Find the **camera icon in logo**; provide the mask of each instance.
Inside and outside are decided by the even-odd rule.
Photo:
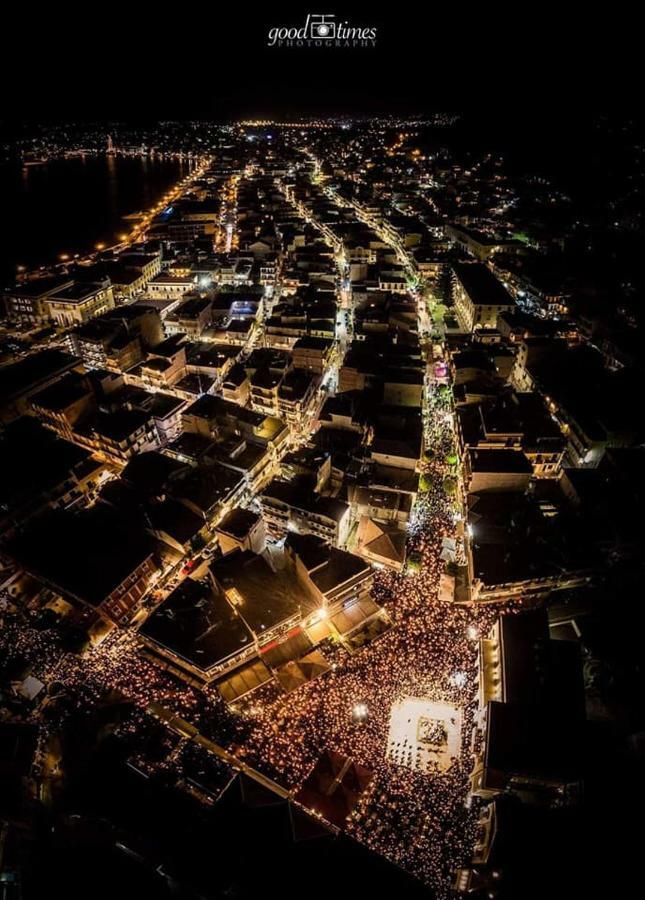
[[[313,39],[333,40],[336,35],[336,24],[334,20],[334,16],[326,14],[324,15],[316,14],[311,16],[310,23],[310,34]]]

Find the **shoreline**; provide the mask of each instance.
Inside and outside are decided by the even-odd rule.
[[[15,285],[40,278],[59,274],[74,263],[83,264],[95,261],[104,253],[116,254],[144,236],[145,230],[139,226],[144,222],[148,223],[164,203],[171,202],[180,192],[184,190],[203,168],[204,164],[200,157],[188,157],[173,153],[172,158],[176,158],[184,163],[195,164],[184,178],[180,178],[164,189],[160,187],[159,192],[155,191],[155,199],[151,207],[140,206],[125,212],[119,216],[119,221],[123,223],[123,233],[115,240],[97,240],[92,249],[78,250],[68,253],[54,253],[51,261],[26,265],[16,264],[12,274],[10,261],[7,265],[7,270],[2,279],[2,289],[6,290]],[[115,153],[110,155],[104,151],[90,153],[93,158],[105,157],[107,160],[110,156],[126,159],[144,158],[139,154]],[[61,157],[50,160],[61,162],[72,162],[80,157]],[[168,160],[169,154],[158,157],[161,161]],[[29,167],[28,172],[43,167]],[[130,217],[136,216],[134,227]],[[150,156],[145,159],[158,159]]]

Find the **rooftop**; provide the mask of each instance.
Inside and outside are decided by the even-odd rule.
[[[128,578],[152,553],[152,541],[130,521],[103,504],[98,504],[91,508],[77,512],[67,511],[53,511],[32,522],[21,536],[13,542],[10,552],[29,572],[67,595],[96,606]]]
[[[81,363],[76,357],[57,349],[46,349],[37,352],[19,361],[0,368],[0,405],[5,403],[36,387],[50,378],[75,367]]]
[[[36,298],[44,297],[53,292],[72,285],[74,280],[66,276],[58,276],[54,277],[32,278],[12,287],[7,290],[7,294],[13,297]]]
[[[299,338],[294,346],[294,351],[301,350],[314,350],[323,352],[332,346],[333,341],[323,338],[306,336]]]
[[[235,490],[241,485],[242,477],[239,473],[216,463],[210,463],[208,467],[202,466],[190,470],[173,484],[172,492],[179,499],[187,501],[206,515],[218,504],[226,501]]]
[[[70,478],[72,472],[85,463],[93,459],[89,452],[70,442],[60,439],[50,430],[41,425],[35,418],[26,416],[13,421],[0,435],[0,507],[7,513],[33,502],[40,505],[50,491],[58,487]]]
[[[235,508],[228,513],[219,523],[217,527],[217,531],[241,540],[246,537],[253,528],[260,520],[260,516],[250,510],[242,508]]]
[[[210,570],[215,583],[228,596],[230,601],[237,604],[237,611],[255,635],[261,637],[262,633],[301,613],[306,606],[306,599],[298,582],[285,566],[276,572],[267,560],[269,554],[259,555],[247,550],[243,551],[238,549],[211,563]]]
[[[45,388],[36,394],[32,395],[31,403],[52,411],[64,410],[92,392],[82,376],[74,372],[64,375],[61,379]]]
[[[146,425],[150,420],[150,413],[135,409],[121,409],[114,412],[99,412],[93,426],[95,432],[102,437],[117,443],[125,441]]]
[[[473,449],[469,450],[470,469],[474,472],[532,474],[532,465],[523,452],[510,449]]]
[[[327,497],[323,497],[315,493],[308,487],[298,482],[288,482],[273,480],[269,486],[262,493],[262,498],[274,499],[296,509],[326,517],[338,522],[345,516],[349,507],[345,502]]]
[[[456,276],[474,305],[515,307],[515,301],[486,265],[479,263],[455,263],[453,267]]]
[[[243,620],[229,604],[223,594],[214,589],[209,581],[199,582],[186,578],[150,616],[141,628],[140,634],[205,672],[244,649],[253,643],[253,636]]]
[[[62,287],[51,295],[51,301],[77,304],[91,299],[97,294],[106,289],[104,285],[79,282],[74,282],[69,286]]]
[[[130,459],[121,474],[122,479],[130,483],[140,491],[144,493],[155,493],[164,491],[169,482],[180,472],[186,469],[186,465],[158,451],[141,452]]]

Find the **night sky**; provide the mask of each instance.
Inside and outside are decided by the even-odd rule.
[[[382,11],[374,4],[363,4],[361,9],[338,5],[303,5],[294,10],[279,4],[250,5],[238,2],[223,10],[218,3],[211,6],[146,4],[145,14],[130,3],[87,7],[85,14],[68,15],[58,6],[52,12],[19,12],[11,44],[15,56],[3,58],[5,92],[2,117],[6,121],[42,119],[129,120],[200,117],[216,119],[343,112],[368,114],[472,109],[480,114],[483,127],[496,127],[497,123],[542,121],[555,110],[575,115],[578,109],[625,103],[638,88],[636,43],[639,32],[620,16],[611,21],[589,7],[573,26],[562,21],[562,5],[484,5],[473,11],[467,6],[392,4]],[[307,13],[333,13],[350,24],[378,27],[376,48],[303,49],[267,47],[267,31],[273,25],[302,25]]]

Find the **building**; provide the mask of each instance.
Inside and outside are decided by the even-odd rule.
[[[344,502],[315,494],[309,487],[299,482],[291,483],[275,480],[262,492],[260,499],[264,518],[270,531],[280,537],[291,531],[303,534],[313,534],[336,546],[344,544],[348,535],[350,516],[350,506]]]
[[[179,437],[182,432],[182,414],[187,404],[183,399],[161,391],[157,391],[148,409],[154,423],[157,433],[159,446],[164,447]]]
[[[165,320],[165,326],[168,334],[174,334],[181,333],[193,339],[199,338],[207,327],[211,324],[213,315],[212,302],[208,297],[190,296],[175,307]]]
[[[161,249],[157,252],[142,252],[125,250],[117,258],[118,262],[128,269],[133,269],[139,271],[146,283],[147,282],[161,272],[162,256]],[[115,283],[114,277],[112,280]]]
[[[225,378],[235,364],[240,352],[238,347],[206,342],[204,343],[192,343],[188,352],[186,369],[189,373],[211,377],[219,381]]]
[[[106,369],[114,371],[126,371],[141,361],[147,349],[161,342],[163,335],[162,323],[158,312],[153,307],[137,304],[118,308],[79,326],[66,335],[65,341],[70,352],[80,357],[89,369]]]
[[[484,493],[490,491],[504,492],[509,491],[525,492],[529,485],[533,470],[532,465],[523,452],[511,449],[470,449],[465,456],[465,481],[468,491],[474,493]]]
[[[311,427],[311,417],[314,413],[312,406],[320,381],[320,377],[301,371],[296,370],[287,373],[278,388],[278,412],[281,418],[293,428],[304,430]]]
[[[49,319],[59,326],[64,328],[82,323],[114,308],[115,304],[113,290],[109,278],[105,278],[101,283],[94,284],[79,282],[74,282],[70,285],[59,289],[47,297],[43,302]]]
[[[5,537],[12,535],[14,530],[45,510],[57,508],[66,509],[80,503],[97,489],[107,470],[105,464],[93,457],[89,451],[60,438],[50,429],[44,427],[35,418],[25,416],[14,421],[0,433],[0,533]]]
[[[183,334],[175,334],[155,346],[149,353],[147,358],[138,369],[137,373],[144,387],[150,388],[154,390],[161,390],[170,388],[186,374],[187,368],[187,358],[186,347]]]
[[[75,329],[66,336],[66,344],[70,350],[81,358],[88,369],[106,369],[114,371],[123,372],[140,362],[143,357],[141,342],[137,334],[132,334],[118,322],[100,317]]]
[[[265,547],[266,537],[266,526],[261,516],[247,509],[239,507],[233,509],[221,519],[216,528],[218,542],[224,554],[231,552],[236,549],[250,550],[256,553],[262,553]]]
[[[284,373],[264,368],[258,368],[251,376],[250,381],[251,403],[253,409],[257,412],[272,416],[277,416],[279,411],[278,396],[278,391],[284,377]]]
[[[146,648],[166,666],[199,684],[207,683],[257,656],[256,646],[253,635],[222,592],[216,591],[211,583],[185,578],[148,618],[139,631],[139,636]]]
[[[310,534],[300,534],[290,531],[285,542],[285,551],[294,564],[298,578],[311,597],[317,608],[326,610],[329,615],[369,595],[372,586],[373,574],[370,564],[358,556],[330,546],[320,537]]]
[[[241,364],[237,363],[231,367],[222,381],[221,390],[223,398],[229,402],[237,404],[241,406],[245,406],[250,396],[250,380],[246,370]]]
[[[563,494],[553,482],[537,482],[553,487],[545,496],[526,494],[515,491],[489,491],[468,495],[467,532],[467,546],[472,601],[500,600],[521,597],[525,600],[544,597],[553,591],[577,587],[589,583],[598,561],[593,550],[592,536],[588,534],[584,522],[575,516]]]
[[[49,311],[45,301],[57,290],[71,288],[73,284],[73,279],[67,276],[60,276],[29,279],[8,289],[5,293],[5,305],[7,316],[11,321],[23,323],[32,326],[42,325],[49,321]]]
[[[523,249],[522,243],[514,239],[504,239],[455,224],[445,224],[445,235],[455,242],[466,252],[483,262],[498,252],[516,252]]]
[[[112,412],[99,412],[86,433],[79,435],[79,439],[96,452],[102,453],[118,463],[125,464],[134,454],[156,448],[159,444],[159,438],[152,415],[145,410],[123,408]]]
[[[424,377],[422,369],[389,369],[384,375],[383,388],[383,402],[388,405],[401,406],[421,407],[424,383]]]
[[[566,445],[566,440],[541,396],[536,393],[505,393],[489,396],[478,403],[471,403],[457,408],[456,425],[462,452],[474,449],[521,450],[531,464],[534,478],[558,478],[561,472]]]
[[[357,483],[348,485],[347,497],[353,512],[357,518],[367,517],[376,521],[380,524],[390,524],[403,529],[409,519],[417,489],[401,491],[376,484],[371,486]],[[414,481],[418,488],[418,475]],[[410,472],[411,476],[417,474]],[[408,472],[403,468],[402,472]]]
[[[361,516],[359,523],[356,539],[356,553],[376,567],[393,569],[397,571],[402,571],[405,563],[406,551],[406,532],[395,526],[367,516]]]
[[[491,271],[481,263],[454,263],[453,268],[454,279],[453,284],[454,302],[459,323],[463,331],[470,333],[480,329],[496,328],[497,318],[502,313],[512,311],[515,306],[515,301]]]
[[[246,486],[246,481],[240,473],[218,463],[213,462],[192,469],[172,484],[171,491],[173,496],[208,524],[215,523],[239,502]]]
[[[36,352],[16,362],[0,367],[0,421],[6,423],[30,411],[30,400],[32,396],[56,381],[63,375],[74,370],[79,371],[83,368],[80,359],[58,349],[47,349]]]
[[[209,531],[202,518],[192,511],[185,505],[171,497],[167,497],[158,503],[152,504],[147,512],[147,526],[150,533],[169,548],[170,552],[169,556],[172,562],[176,562],[198,546],[202,546],[209,537]]]
[[[256,412],[210,394],[205,394],[183,411],[184,431],[214,439],[235,435],[246,440],[250,443],[269,448],[274,454],[287,438],[289,433],[287,426],[281,419]]]
[[[301,654],[312,646],[301,626],[302,619],[314,610],[293,574],[286,566],[274,571],[269,557],[246,550],[236,549],[210,564],[209,579],[198,582],[187,577],[152,614],[141,628],[140,635],[147,648],[178,673],[198,683],[211,682],[235,671],[239,673],[242,683],[239,694],[271,678],[265,662],[275,664]]]
[[[15,538],[9,549],[10,555],[41,583],[70,603],[81,620],[88,625],[98,617],[116,624],[126,624],[140,605],[157,568],[154,558],[152,541],[136,525],[103,504],[98,504],[90,509],[76,512],[55,510],[34,520],[23,534]]]
[[[295,344],[292,351],[293,364],[294,368],[308,371],[321,376],[325,373],[333,350],[333,341],[318,337],[301,337]]]
[[[379,290],[405,294],[410,290],[410,286],[404,270],[388,270],[379,272],[378,281]]]
[[[94,393],[87,377],[71,371],[60,379],[32,396],[30,401],[33,413],[46,425],[68,440],[73,440],[75,431],[96,413],[96,402]]]
[[[148,279],[140,269],[122,265],[118,263],[114,263],[108,267],[108,271],[113,290],[114,295],[117,305],[132,301],[138,296],[142,294],[145,290]]]
[[[165,272],[160,272],[148,281],[147,288],[147,294],[151,299],[156,300],[174,301],[179,300],[188,292],[195,288],[195,279],[193,275],[189,274],[172,274]]]
[[[387,428],[381,428],[376,432],[370,447],[371,458],[376,463],[388,467],[396,467],[418,471],[422,439],[419,429],[410,429],[406,428],[401,429],[397,434],[393,433],[393,429]]]
[[[550,639],[546,610],[540,609],[518,614],[500,616],[493,628],[480,640],[480,708],[477,725],[479,751],[471,775],[472,792],[486,799],[509,791],[522,797],[524,801],[550,805],[562,804],[568,795],[576,795],[580,787],[583,728],[585,716],[581,660],[577,642]]]

